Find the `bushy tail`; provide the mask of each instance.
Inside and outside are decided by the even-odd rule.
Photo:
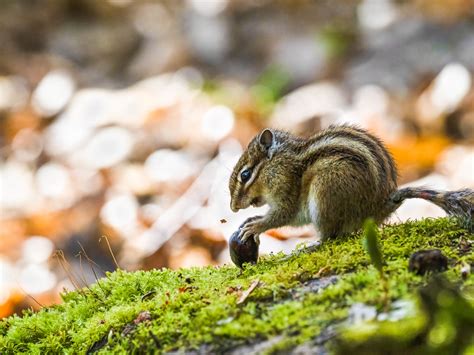
[[[442,208],[448,215],[460,218],[465,225],[470,231],[474,231],[474,189],[465,189],[453,191],[439,191],[428,189],[421,187],[407,187],[395,191],[390,197],[390,203],[397,207],[406,199],[415,198],[419,198],[427,200]]]

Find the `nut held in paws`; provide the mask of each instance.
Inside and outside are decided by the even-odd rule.
[[[229,248],[231,259],[234,263],[236,265],[241,268],[244,263],[248,262],[252,263],[256,263],[258,259],[258,246],[253,237],[253,235],[244,242],[240,238],[240,227],[239,230],[235,231],[232,235],[229,241]]]

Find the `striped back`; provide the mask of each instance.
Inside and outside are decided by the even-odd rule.
[[[356,127],[345,125],[340,126],[332,126],[309,139],[305,144],[298,147],[300,151],[299,154],[304,154],[305,158],[304,166],[308,166],[320,159],[327,158],[337,159],[338,158],[348,160],[364,169],[367,169],[376,180],[382,185],[389,184],[391,188],[396,186],[397,175],[396,166],[394,160],[381,141],[376,137],[364,130]]]

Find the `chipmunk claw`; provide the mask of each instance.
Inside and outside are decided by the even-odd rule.
[[[252,236],[250,232],[248,231],[242,230],[240,234],[240,238],[242,242],[246,242],[248,238],[249,239]]]
[[[259,233],[252,232],[254,231],[252,230],[246,230],[248,231],[244,231],[241,235],[241,241],[244,242],[248,240],[249,238],[253,238],[256,244],[260,246],[260,242]]]
[[[254,240],[258,246],[260,245],[260,241],[259,234],[255,234],[254,236]]]
[[[244,242],[250,238],[251,237],[253,237],[258,246],[260,243],[259,235],[261,232],[261,228],[259,227],[259,223],[262,217],[260,216],[256,216],[248,219],[241,225],[240,230],[241,228],[240,237],[241,241]]]

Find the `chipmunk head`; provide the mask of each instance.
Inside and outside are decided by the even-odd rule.
[[[269,129],[265,129],[259,134],[253,138],[235,166],[231,175],[229,183],[229,187],[231,196],[231,206],[232,211],[236,212],[240,209],[245,209],[251,205],[257,207],[263,206],[266,202],[264,194],[264,185],[259,176],[265,166],[273,157],[277,145],[275,137],[275,132]]]

